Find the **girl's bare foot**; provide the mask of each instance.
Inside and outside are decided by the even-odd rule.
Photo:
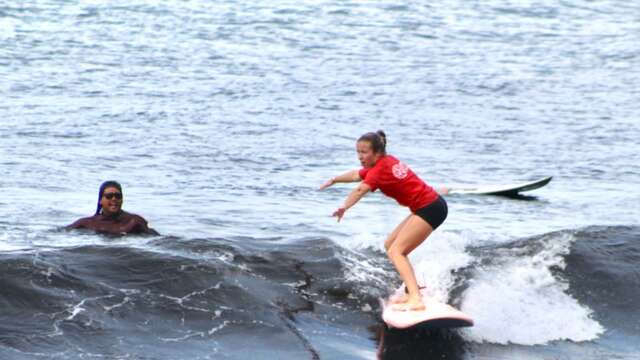
[[[393,310],[402,311],[420,311],[425,309],[425,306],[421,299],[407,299],[407,301],[406,302],[397,304],[393,306]]]
[[[408,302],[409,298],[407,294],[401,293],[397,294],[395,294],[390,297],[390,303],[393,304],[400,304]]]
[[[407,289],[406,290],[406,286],[403,293],[397,293],[391,296],[390,297],[390,303],[393,304],[403,304],[408,302],[409,301],[409,297]],[[420,291],[421,290],[427,288],[424,286],[419,286]]]

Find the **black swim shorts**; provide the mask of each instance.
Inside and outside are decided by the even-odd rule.
[[[447,204],[443,197],[439,196],[437,200],[426,206],[416,211],[415,214],[423,219],[432,226],[433,230],[434,230],[442,224],[446,218],[448,213],[448,209]]]

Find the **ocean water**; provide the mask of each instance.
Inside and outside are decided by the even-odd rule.
[[[640,270],[640,90],[640,5],[625,1],[442,1],[423,5],[410,2],[366,1],[173,1],[127,0],[111,3],[96,1],[31,0],[16,2],[0,1],[0,342],[0,359],[640,359]],[[460,308],[475,319],[475,327],[449,331],[393,331],[381,323],[379,299],[401,285],[383,250],[383,239],[409,212],[378,193],[368,195],[338,223],[329,216],[353,187],[345,184],[318,192],[318,187],[330,177],[358,167],[354,142],[363,132],[385,129],[390,150],[431,185],[494,185],[554,176],[550,184],[518,198],[463,195],[447,195],[450,212],[446,223],[410,256],[419,278],[435,296]],[[123,183],[125,210],[143,215],[162,236],[111,237],[61,228],[94,211],[100,182],[111,179]]]

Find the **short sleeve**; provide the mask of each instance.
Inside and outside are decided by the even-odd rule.
[[[363,168],[359,170],[359,176],[361,180],[364,180],[366,176],[370,169],[364,168]]]
[[[370,187],[372,192],[375,191],[379,187],[378,182],[378,175],[377,177],[378,172],[377,169],[373,168],[364,168],[359,171],[360,176],[364,183],[366,183]]]

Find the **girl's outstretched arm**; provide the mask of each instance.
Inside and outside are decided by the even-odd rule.
[[[348,196],[345,200],[342,207],[338,208],[333,214],[332,216],[336,216],[339,223],[347,209],[351,208],[353,206],[367,193],[371,190],[370,186],[364,182],[361,182]]]
[[[359,170],[351,170],[341,175],[334,177],[330,179],[320,186],[319,190],[322,190],[331,186],[336,183],[346,183],[360,181]]]

